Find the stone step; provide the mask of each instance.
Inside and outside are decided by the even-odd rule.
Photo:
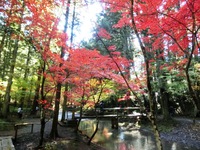
[[[0,137],[0,150],[15,150],[15,148],[12,141],[12,137],[11,136],[8,136],[4,137]]]

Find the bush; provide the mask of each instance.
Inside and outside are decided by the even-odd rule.
[[[0,131],[9,130],[9,129],[13,129],[14,125],[14,123],[13,122],[9,122],[5,120],[0,119]]]

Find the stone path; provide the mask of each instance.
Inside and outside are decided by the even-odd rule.
[[[14,146],[11,138],[13,138],[11,136],[7,136],[5,137],[0,137],[0,150],[15,150],[15,147]]]

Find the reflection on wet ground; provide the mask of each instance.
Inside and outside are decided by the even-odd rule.
[[[137,126],[133,123],[119,123],[119,129],[113,129],[111,128],[111,124],[109,120],[101,120],[99,123],[99,129],[93,140],[93,142],[95,142],[104,147],[108,150],[156,150],[155,144],[155,140],[151,133],[150,132],[146,130],[142,130]],[[162,141],[164,149],[165,150],[197,150],[197,149],[190,147],[186,145],[179,144],[172,142]],[[91,136],[93,132],[96,128],[96,124],[95,120],[85,120],[81,122],[80,129],[89,136]]]

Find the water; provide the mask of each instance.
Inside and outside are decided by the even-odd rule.
[[[99,123],[99,129],[93,140],[93,142],[97,143],[108,150],[156,150],[155,144],[155,140],[154,138],[150,132],[144,130],[140,130],[139,127],[132,123],[119,123],[119,129],[112,129],[110,120],[101,120]],[[80,125],[80,129],[86,134],[90,136],[91,136],[94,131],[96,128],[96,121],[94,120],[83,120]],[[186,145],[182,145],[172,142],[162,141],[164,149],[165,150],[197,150],[197,149],[190,147]]]

